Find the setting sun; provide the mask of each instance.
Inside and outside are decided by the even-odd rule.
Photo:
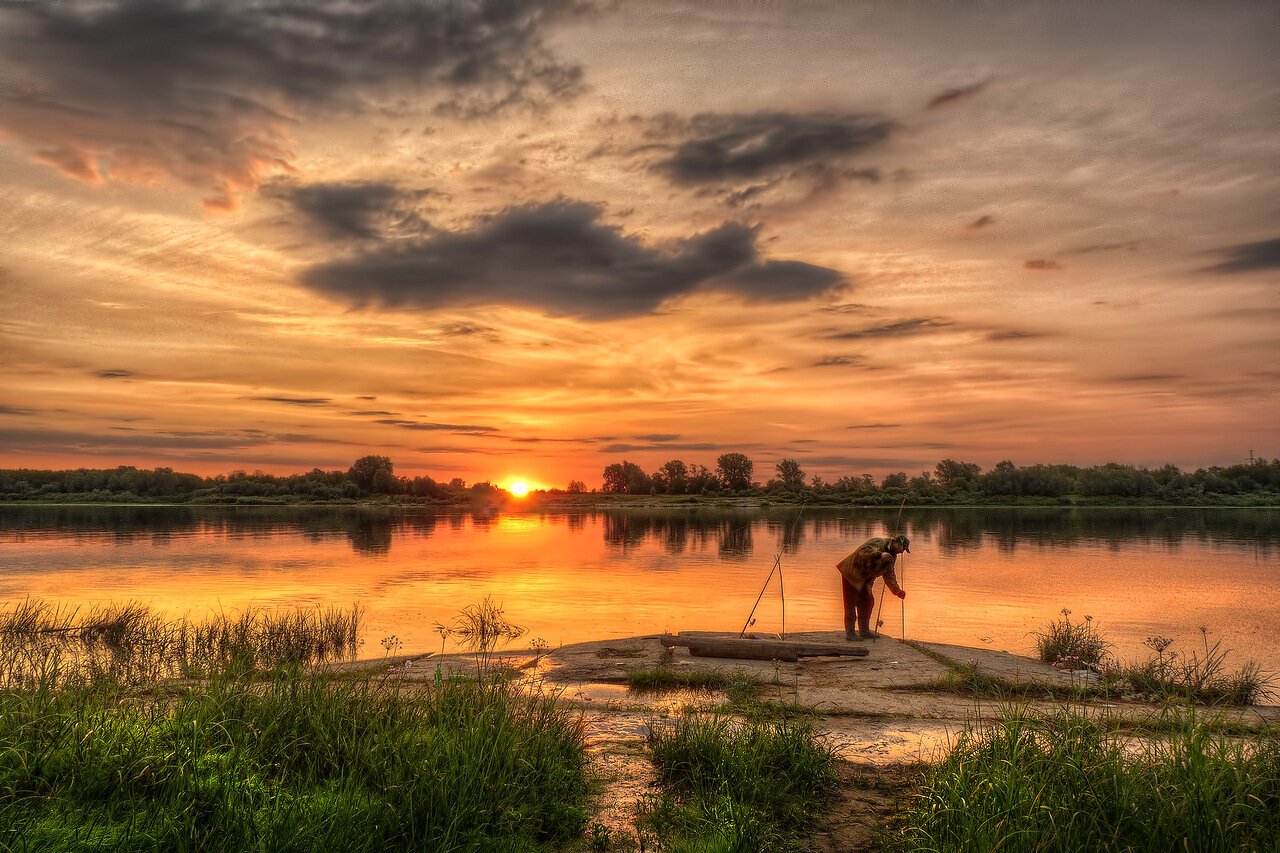
[[[514,480],[507,487],[507,491],[515,497],[523,497],[527,495],[530,489],[529,484],[523,480]]]

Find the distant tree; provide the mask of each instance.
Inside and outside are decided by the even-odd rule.
[[[940,485],[949,488],[966,488],[981,472],[980,466],[974,463],[966,463],[947,458],[937,463],[934,472],[934,477]]]
[[[689,466],[687,492],[691,494],[701,494],[717,490],[719,486],[719,481],[715,474],[706,467],[700,464],[695,463]]]
[[[367,455],[355,461],[347,473],[347,477],[363,491],[378,491],[375,485],[386,487],[394,478],[394,466],[390,458],[385,456]]]
[[[799,491],[803,489],[805,484],[805,473],[801,468],[797,460],[788,458],[776,463],[776,470],[781,486],[790,491]]]
[[[737,490],[749,488],[752,482],[753,464],[748,457],[740,453],[727,453],[717,457],[716,472],[722,484],[727,488]]]
[[[466,490],[466,484],[464,479],[459,477],[455,477],[450,480],[448,485],[451,490]]]
[[[586,493],[586,486],[583,481],[575,480],[570,480],[567,487],[567,492],[575,494]]]
[[[689,470],[685,463],[681,460],[676,459],[665,462],[653,476],[655,483],[664,491],[671,494],[683,494],[688,490]]]
[[[638,494],[646,494],[651,491],[653,484],[651,479],[639,466],[634,463],[625,460],[621,463],[615,463],[605,467],[603,474],[603,490],[607,492]]]
[[[908,483],[908,478],[906,472],[898,472],[886,475],[881,484],[881,488],[885,489],[896,488],[905,488]]]

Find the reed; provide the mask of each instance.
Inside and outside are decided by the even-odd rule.
[[[28,598],[0,608],[0,688],[22,689],[39,685],[82,686],[102,681],[118,684],[145,684],[169,678],[210,676],[231,668],[250,670],[295,665],[313,665],[354,658],[363,611],[357,606],[347,609],[321,607],[296,610],[250,609],[237,614],[218,614],[202,621],[163,616],[136,602],[83,609]]]

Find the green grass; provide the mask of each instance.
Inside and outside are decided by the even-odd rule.
[[[640,823],[642,832],[656,838],[664,851],[687,853],[778,851],[799,848],[804,834],[835,789],[835,755],[815,737],[809,724],[787,720],[739,719],[715,715],[690,714],[650,730],[649,744],[664,792],[645,806]]]
[[[527,693],[492,669],[479,668],[474,676],[413,686],[371,672],[330,674],[307,667],[354,650],[357,612],[251,613],[198,624],[158,617],[135,605],[82,614],[29,602],[0,614],[0,659],[9,678],[0,685],[0,851],[226,851],[521,851],[547,849],[577,837],[586,823],[587,780],[582,721],[549,693]],[[159,686],[147,677],[177,671],[204,676]]]
[[[947,758],[930,770],[904,813],[889,846],[902,851],[1110,851],[1272,851],[1280,849],[1280,734],[1274,729],[1249,738],[1232,737],[1204,724],[1194,710],[1170,710],[1164,736],[1144,737],[1117,734],[1104,724],[1063,709],[1043,717],[1015,711],[989,731],[963,733]]]

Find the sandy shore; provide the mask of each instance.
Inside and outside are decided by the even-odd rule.
[[[962,667],[1014,684],[1071,687],[1086,683],[1086,676],[1062,671],[1034,659],[986,649],[884,638],[857,643],[868,648],[867,656],[806,658],[795,663],[694,657],[684,648],[666,649],[657,634],[575,644],[544,652],[532,650],[503,651],[490,664],[519,670],[531,683],[559,692],[564,701],[582,710],[595,775],[605,783],[597,819],[623,834],[630,832],[636,806],[651,790],[655,773],[644,752],[649,727],[688,710],[727,709],[724,693],[707,690],[635,693],[627,688],[627,672],[658,667],[748,675],[762,683],[756,699],[799,708],[843,759],[844,799],[815,841],[817,849],[856,850],[865,845],[874,827],[895,810],[895,799],[907,790],[922,764],[942,756],[958,733],[997,718],[1009,707],[1000,701],[976,698],[942,684],[953,668]],[[456,654],[397,658],[361,664],[384,667],[412,681],[433,679],[438,666],[443,673],[475,672],[476,661],[473,655]],[[1119,725],[1158,715],[1161,708],[1150,703],[1110,699],[1071,703],[1073,709],[1118,721]],[[1234,723],[1255,726],[1280,724],[1280,706],[1208,711]],[[816,642],[845,643],[842,632],[805,632],[787,638]],[[1067,700],[1046,697],[1019,701],[1032,709],[1051,711]]]

